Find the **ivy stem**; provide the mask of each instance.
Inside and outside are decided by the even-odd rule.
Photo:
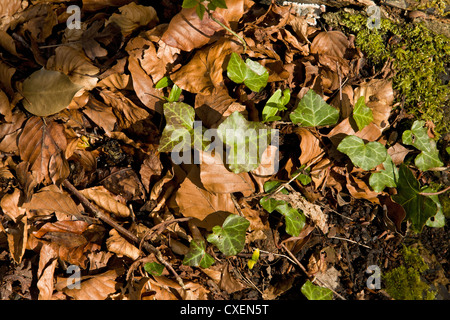
[[[246,53],[247,47],[247,45],[244,39],[235,32],[230,28],[217,19],[212,15],[211,11],[207,9],[207,12],[210,19],[211,19],[222,27],[229,32],[239,40],[243,46],[244,52],[242,53]]]
[[[419,194],[424,196],[428,196],[439,195],[444,193],[448,191],[449,189],[450,191],[450,186],[448,186],[448,187],[444,189],[437,192],[428,193],[424,192],[420,192]]]

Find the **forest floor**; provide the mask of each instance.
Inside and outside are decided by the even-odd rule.
[[[162,0],[150,8],[146,1],[116,0],[52,1],[13,0],[0,6],[0,299],[185,300],[276,300],[333,299],[339,300],[450,299],[450,229],[449,180],[450,146],[448,98],[448,9],[436,0],[434,9],[399,1],[340,0],[320,7],[243,0],[211,1],[217,8],[204,9],[202,21],[198,2],[182,1]],[[279,132],[277,147],[258,150],[256,165],[230,157],[220,160],[196,142],[194,119],[225,142],[224,129],[265,128]],[[440,36],[429,41],[443,45],[423,61],[439,60],[444,71],[413,80],[407,89],[418,93],[412,100],[405,96],[404,73],[389,54],[416,50],[422,44],[404,41],[388,22],[411,27],[424,25]],[[436,112],[419,90],[429,80],[440,82],[433,93],[445,102]],[[180,144],[177,128],[194,140],[178,163],[173,149]],[[372,36],[383,29],[382,48],[367,46],[362,36]],[[355,144],[344,150],[342,140],[355,136]],[[372,30],[365,22],[371,5]],[[192,163],[193,155],[201,157],[202,163]],[[384,23],[378,28],[377,9]],[[384,155],[378,160],[375,144]],[[308,293],[305,284],[310,281],[314,284]],[[354,20],[339,21],[350,14]]]

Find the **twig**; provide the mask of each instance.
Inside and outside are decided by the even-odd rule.
[[[247,49],[247,45],[244,39],[241,37],[235,32],[230,28],[218,20],[214,17],[213,17],[212,13],[208,10],[208,14],[211,19],[229,32],[239,40],[243,46],[243,53],[245,54]]]
[[[112,219],[104,214],[93,205],[89,201],[86,197],[73,186],[68,180],[64,180],[63,184],[65,188],[69,190],[73,195],[77,197],[84,206],[93,214],[98,218],[109,225],[115,229],[121,234],[133,242],[138,244],[142,241],[138,237],[120,225]],[[159,250],[149,243],[144,241],[143,246],[148,252],[155,254],[155,255],[159,262],[163,264],[175,277],[177,281],[183,289],[185,288],[184,283],[180,276],[176,272],[173,268],[171,264],[166,261]]]
[[[450,191],[450,186],[448,186],[448,187],[442,190],[435,192],[428,193],[424,192],[420,192],[419,194],[424,196],[428,196],[439,195],[444,193],[448,191],[449,189]]]
[[[304,272],[308,277],[308,278],[312,278],[314,279],[310,282],[317,282],[320,286],[325,287],[332,291],[336,296],[343,300],[347,300],[344,297],[328,286],[319,279],[316,278],[311,276],[307,271],[306,269],[298,260],[287,247],[283,244],[281,244],[281,246],[294,261]]]
[[[369,249],[373,249],[372,248],[368,246],[357,242],[353,240],[339,237],[332,236],[329,238],[336,239],[346,241],[362,246]]]

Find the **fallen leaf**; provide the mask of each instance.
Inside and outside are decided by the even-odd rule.
[[[131,215],[130,209],[124,204],[116,200],[113,196],[107,189],[102,186],[97,186],[89,188],[80,191],[87,199],[92,201],[98,206],[109,213],[121,218],[125,218]]]
[[[126,5],[119,8],[120,14],[114,13],[111,15],[106,24],[115,23],[120,27],[123,35],[126,36],[130,34],[139,27],[144,26],[148,26],[150,23],[150,27],[156,25],[159,21],[156,11],[153,7],[149,6],[138,5],[132,1],[131,3]]]
[[[68,106],[77,92],[82,88],[82,86],[72,83],[68,76],[63,73],[56,71],[51,71],[43,69],[35,72],[28,78],[24,81],[23,86],[24,106],[26,110],[35,115],[45,117],[60,112]]]
[[[113,193],[122,196],[127,201],[143,199],[145,194],[145,190],[137,175],[133,170],[127,168],[112,173],[107,177],[103,180],[101,184],[107,189]]]
[[[255,190],[253,183],[248,173],[240,173],[238,174],[231,172],[225,168],[225,167],[219,154],[214,156],[211,153],[200,151],[200,178],[203,185],[206,190],[215,193],[224,194],[228,193],[241,192],[244,196],[248,196],[254,192]],[[216,180],[218,176],[221,176],[220,180]]]
[[[50,300],[53,294],[54,288],[54,273],[56,268],[57,260],[57,255],[55,251],[48,243],[42,246],[40,251],[39,262],[39,266],[37,274],[37,287],[39,291],[38,300]]]
[[[39,117],[31,117],[27,121],[23,130],[19,138],[18,145],[21,159],[30,163],[32,173],[36,175],[38,182],[45,180],[52,181],[57,184],[61,184],[64,179],[67,178],[70,172],[67,161],[64,157],[64,151],[67,145],[67,141],[64,132],[64,127],[60,124],[54,121],[45,121]]]
[[[111,252],[116,253],[119,257],[123,256],[127,256],[133,260],[137,260],[141,255],[141,251],[129,242],[118,233],[115,229],[111,229],[110,233],[109,231],[110,237],[106,241],[107,249]]]

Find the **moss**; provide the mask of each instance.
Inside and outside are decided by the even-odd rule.
[[[421,279],[421,275],[429,268],[422,257],[420,256],[417,248],[409,247],[404,246],[402,251],[403,259],[403,264],[400,266],[390,271],[383,276],[383,280],[385,283],[387,293],[393,298],[397,300],[435,300],[436,292],[431,290],[429,286]]]
[[[431,121],[436,125],[435,131],[439,135],[450,131],[450,121],[445,115],[445,110],[448,106],[449,94],[449,85],[443,82],[441,78],[450,62],[450,39],[442,35],[435,34],[422,24],[416,24],[408,23],[398,24],[386,19],[381,19],[381,27],[377,29],[370,29],[366,26],[367,20],[367,15],[340,11],[336,20],[345,32],[356,34],[355,43],[378,70],[388,59],[392,60],[395,74],[393,78],[393,88],[399,93],[397,101],[404,101],[405,110],[420,120]]]
[[[442,16],[444,16],[448,15],[450,11],[445,12],[445,9],[448,5],[448,0],[417,0],[415,1],[419,3],[413,8],[416,10],[422,10],[431,8],[435,9],[436,13],[437,13]]]

